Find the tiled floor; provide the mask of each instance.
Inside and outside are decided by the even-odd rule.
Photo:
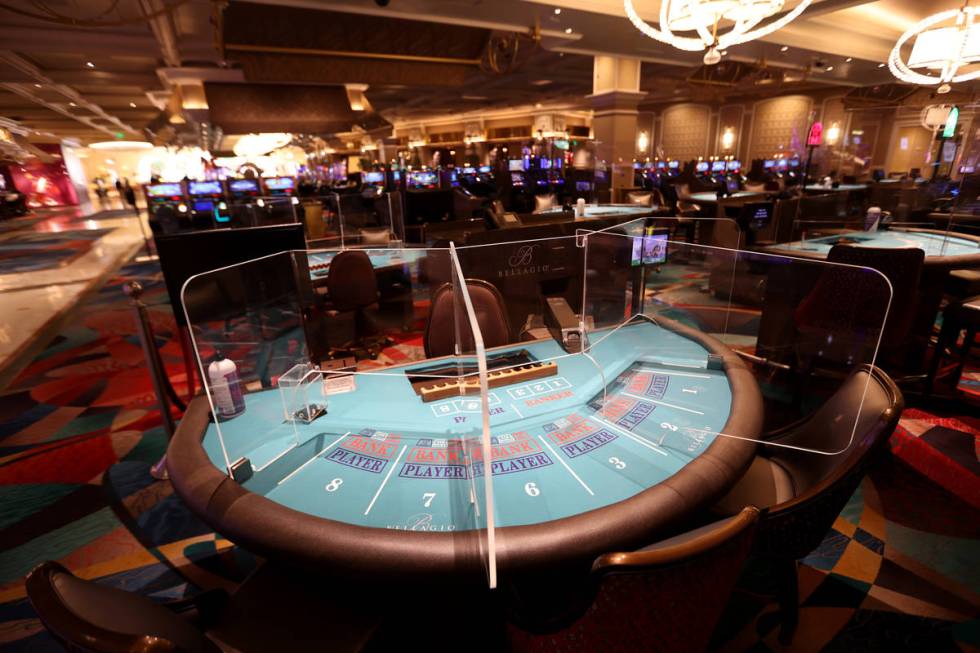
[[[24,596],[22,576],[41,560],[57,559],[81,576],[164,600],[216,586],[232,587],[254,566],[254,558],[215,534],[183,507],[166,481],[154,481],[147,472],[166,447],[130,310],[120,289],[124,280],[137,279],[143,284],[162,354],[178,393],[184,394],[186,378],[159,267],[154,262],[130,263],[84,298],[42,350],[6,388],[0,383],[0,648],[4,651],[59,651],[37,620]],[[727,641],[724,651],[980,651],[980,497],[975,494],[980,420],[965,414],[943,416],[909,409],[892,441],[893,452],[862,484],[823,543],[800,567],[802,613],[799,631],[792,647],[780,648],[767,615],[775,610],[765,570],[748,567],[722,626]],[[397,361],[420,344],[409,337],[383,355]]]

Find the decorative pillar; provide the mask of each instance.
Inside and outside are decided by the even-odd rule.
[[[595,56],[594,61],[593,92],[589,97],[593,107],[593,133],[596,143],[596,156],[598,161],[604,161],[609,167],[611,175],[612,199],[617,202],[622,199],[616,189],[633,188],[633,172],[632,163],[637,151],[637,132],[638,105],[647,94],[640,91],[641,60],[608,56]]]

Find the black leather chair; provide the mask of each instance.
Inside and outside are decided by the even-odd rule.
[[[330,303],[327,314],[334,317],[343,312],[354,312],[354,336],[352,340],[332,350],[332,354],[354,355],[363,358],[369,356],[375,359],[383,347],[391,342],[379,335],[377,327],[367,312],[368,307],[378,302],[380,297],[375,271],[369,257],[365,252],[356,250],[346,250],[337,254],[331,261],[326,284]]]
[[[25,581],[28,598],[45,627],[68,651],[90,653],[220,653],[230,651],[241,653],[264,653],[320,651],[352,652],[365,650],[380,626],[382,614],[362,607],[375,598],[369,589],[335,580],[327,592],[321,582],[263,564],[230,596],[222,590],[212,590],[188,599],[159,604],[146,597],[78,578],[56,562],[44,562],[29,573]]]
[[[775,574],[781,627],[780,641],[789,644],[799,619],[797,561],[817,548],[878,454],[882,452],[900,417],[904,404],[903,396],[892,380],[878,368],[866,365],[856,370],[830,399],[808,418],[769,434],[766,439],[775,444],[760,447],[761,451],[739,483],[715,506],[714,513],[722,515],[734,514],[744,505],[754,505],[768,509],[760,524],[752,554],[770,562]],[[798,447],[824,453],[816,453],[786,447]]]
[[[433,297],[424,336],[424,350],[428,358],[451,355],[455,353],[457,319],[460,319],[461,352],[472,353],[475,346],[465,307],[456,305],[454,289],[452,283],[446,283],[437,289]],[[476,317],[486,348],[509,344],[511,340],[511,333],[506,305],[498,289],[488,282],[477,279],[467,279],[466,283]]]
[[[611,553],[599,557],[592,566],[587,607],[581,617],[569,625],[543,630],[519,622],[510,624],[508,633],[513,651],[599,652],[603,651],[696,652],[706,650],[713,630],[720,618],[751,547],[761,511],[753,507],[745,507],[735,516],[630,553]]]

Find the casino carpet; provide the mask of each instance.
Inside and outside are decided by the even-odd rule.
[[[164,451],[165,442],[130,310],[121,289],[125,280],[138,279],[143,285],[159,345],[177,392],[184,394],[186,381],[160,271],[156,263],[128,264],[98,292],[76,308],[72,320],[0,396],[0,651],[60,651],[43,629],[25,598],[22,578],[37,562],[57,559],[81,576],[163,600],[214,587],[234,587],[255,565],[253,557],[212,532],[183,507],[167,482],[150,479],[148,469]],[[800,565],[801,625],[792,648],[779,647],[769,614],[775,609],[765,570],[747,567],[719,632],[726,641],[723,651],[980,651],[980,500],[977,450],[980,445],[980,418],[907,410],[892,442],[892,452],[861,485],[820,547]],[[398,334],[396,344],[383,352],[382,359],[394,362],[418,357],[421,340],[418,334]],[[710,302],[693,291],[686,300],[700,320],[713,320]],[[962,389],[978,392],[980,373],[971,368]],[[750,314],[741,317],[744,325],[756,318]]]

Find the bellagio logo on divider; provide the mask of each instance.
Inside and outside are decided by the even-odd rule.
[[[511,255],[508,259],[509,268],[498,270],[498,277],[504,277],[521,276],[548,271],[550,265],[544,264],[534,265],[536,250],[541,246],[538,244],[525,244],[519,246],[513,250]]]

